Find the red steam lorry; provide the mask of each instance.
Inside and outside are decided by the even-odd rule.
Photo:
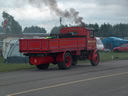
[[[78,60],[83,60],[87,59],[90,60],[92,66],[97,66],[99,63],[99,55],[96,46],[96,39],[94,36],[94,31],[92,30],[90,30],[84,27],[67,27],[61,29],[59,34],[52,34],[50,38],[34,39],[20,39],[20,52],[27,56],[29,56],[29,61],[31,65],[35,65],[38,69],[48,69],[50,63],[58,65],[59,69],[67,69],[71,68],[72,65],[76,65]]]

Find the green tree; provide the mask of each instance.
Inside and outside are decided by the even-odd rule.
[[[112,25],[108,24],[105,24],[105,23],[101,25],[99,30],[99,34],[100,32],[101,36],[106,37],[110,36],[114,36],[114,34],[112,32],[112,27],[113,29]]]
[[[96,31],[95,32],[95,36],[99,36],[98,37],[100,36],[99,30],[99,26],[96,22],[95,24],[87,24],[86,26],[90,27],[88,28],[93,28],[94,30],[98,30]]]
[[[86,27],[92,28],[97,30],[99,30],[95,32],[95,36],[102,37],[108,37],[113,36],[122,38],[127,37],[128,37],[128,24],[117,24],[113,25],[108,23],[106,23],[99,25],[96,23],[94,24],[86,24]],[[57,26],[53,27],[52,31],[51,29],[51,34],[58,34],[59,33],[61,28],[66,27],[68,27],[63,25],[61,26]]]
[[[8,34],[22,34],[22,28],[18,22],[14,19],[14,17],[9,14],[5,12],[2,13],[2,14],[4,21],[3,20],[2,24],[4,28],[4,32]]]
[[[118,24],[114,25],[113,29],[113,33],[116,34],[117,37],[119,37],[123,38],[128,36],[128,24]]]
[[[45,28],[41,28],[37,26],[33,26],[29,27],[25,27],[23,33],[46,33],[46,32]]]

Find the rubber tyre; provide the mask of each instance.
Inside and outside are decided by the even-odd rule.
[[[97,66],[98,65],[100,61],[100,57],[98,52],[95,53],[96,56],[95,60],[90,60],[92,66]]]
[[[64,61],[63,62],[59,62],[58,65],[59,69],[70,69],[72,64],[72,55],[68,52],[64,54]]]
[[[74,56],[72,61],[72,65],[75,66],[77,65],[78,59],[76,56]]]
[[[41,70],[45,70],[48,69],[49,65],[50,64],[39,64],[41,65],[36,65],[37,68]]]

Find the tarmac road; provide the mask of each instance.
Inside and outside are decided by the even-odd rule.
[[[11,72],[5,72],[0,73],[0,96],[128,96],[128,60],[120,60],[116,61],[113,61],[101,63],[96,67],[94,67],[89,64],[79,64],[76,66],[69,70],[59,70],[55,65],[55,68],[49,68],[49,70],[40,71],[37,69],[32,69],[19,71]]]

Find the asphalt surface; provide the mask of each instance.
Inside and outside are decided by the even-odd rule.
[[[101,63],[100,62],[99,66],[95,67],[94,67],[89,64],[79,64],[71,69],[69,70],[58,70],[57,66],[50,68],[47,70],[40,71],[37,69],[32,69],[19,71],[11,72],[1,72],[0,75],[0,96],[128,96],[128,60],[117,60],[113,61]]]

